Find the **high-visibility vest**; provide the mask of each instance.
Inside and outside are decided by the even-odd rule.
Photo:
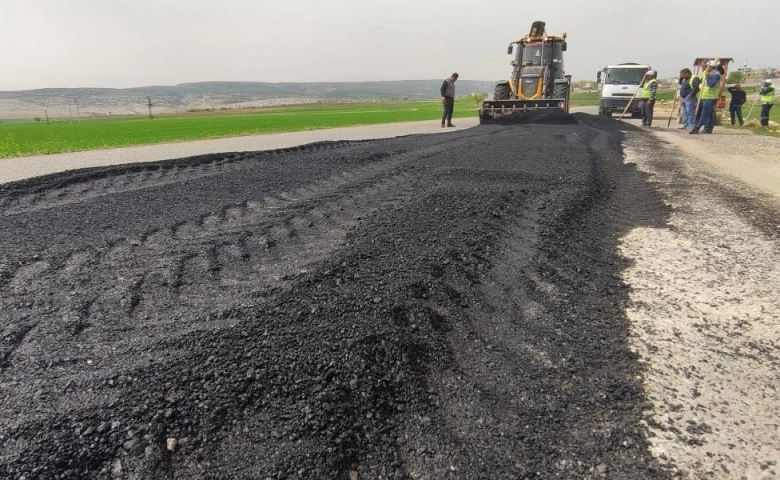
[[[706,75],[701,85],[702,89],[702,93],[701,100],[716,100],[719,98],[720,88],[720,82],[713,87],[709,87],[706,82]]]
[[[647,99],[651,98],[652,93],[651,92],[650,87],[653,83],[657,84],[659,82],[655,79],[651,79],[644,83],[640,98],[643,99]]]
[[[705,88],[706,75],[704,72],[697,77],[700,79],[700,82],[698,90],[696,94],[696,99],[701,99],[702,97],[702,93],[704,86]]]
[[[766,92],[762,95],[760,97],[761,103],[764,104],[772,104],[774,103],[775,95],[775,89],[772,87],[768,87]]]

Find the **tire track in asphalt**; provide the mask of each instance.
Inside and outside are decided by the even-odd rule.
[[[622,314],[622,303],[612,303],[624,290],[618,275],[604,275],[622,263],[615,250],[615,235],[637,224],[659,224],[667,210],[662,201],[646,202],[655,196],[644,175],[621,165],[621,152],[616,147],[615,135],[580,117],[586,129],[554,136],[559,144],[590,151],[588,179],[561,178],[557,181],[581,185],[565,203],[567,209],[556,209],[558,192],[528,194],[528,203],[517,205],[504,215],[509,218],[489,274],[464,322],[455,324],[455,333],[451,335],[457,367],[435,374],[431,381],[443,404],[440,414],[429,424],[408,426],[418,441],[407,446],[412,452],[441,451],[443,445],[455,452],[440,458],[411,455],[407,459],[413,473],[425,478],[427,472],[446,472],[455,468],[463,478],[477,478],[479,471],[469,470],[463,465],[485,465],[527,479],[544,470],[549,477],[576,478],[603,475],[614,478],[651,478],[663,475],[650,458],[627,460],[629,456],[648,447],[638,424],[641,419],[642,390],[636,378],[640,370],[631,362],[626,340],[628,324]],[[620,415],[603,411],[602,404],[610,404]],[[606,361],[615,365],[606,376],[602,371]],[[601,316],[623,320],[603,324]],[[531,382],[512,382],[516,378],[535,379]],[[489,450],[473,449],[474,445],[491,446]],[[595,385],[593,396],[583,394]],[[514,455],[493,454],[511,450]],[[559,155],[566,155],[566,148],[560,148]]]
[[[245,168],[248,161],[263,163],[273,161],[274,158],[291,153],[308,153],[312,154],[342,148],[348,143],[360,144],[365,142],[358,141],[352,142],[337,141],[311,144],[264,152],[236,153],[232,154],[195,157],[190,164],[182,160],[150,163],[111,168],[107,173],[105,169],[91,169],[48,176],[41,182],[35,182],[31,193],[18,192],[15,185],[24,186],[31,181],[20,181],[3,188],[9,192],[0,197],[0,207],[5,209],[4,214],[10,215],[67,205],[106,195],[168,185],[186,180],[209,177],[222,174],[226,171],[237,168]]]
[[[58,344],[64,337],[80,335],[92,327],[102,330],[96,335],[113,344],[112,334],[126,330],[125,323],[133,321],[139,326],[166,323],[167,313],[178,319],[182,314],[160,306],[184,301],[185,308],[209,308],[218,312],[190,322],[182,333],[200,328],[218,328],[212,320],[223,307],[219,298],[234,302],[237,288],[256,303],[262,299],[265,291],[286,287],[312,264],[325,257],[342,243],[347,229],[359,218],[384,205],[390,206],[414,195],[414,180],[402,167],[419,154],[402,152],[398,154],[372,154],[357,166],[303,186],[259,199],[248,200],[164,229],[152,229],[136,238],[117,238],[106,248],[84,248],[47,260],[37,260],[6,273],[5,277],[10,289],[4,301],[19,304],[22,296],[32,311],[21,320],[24,335],[4,335],[9,341],[2,347],[4,368],[9,367],[13,352],[30,339],[29,333],[46,318],[46,327],[38,335]],[[113,179],[132,185],[137,190],[160,185],[151,175],[162,167],[144,165],[136,175],[121,174]],[[96,197],[90,189],[77,183],[78,174],[69,174],[69,204],[88,201]],[[353,145],[347,141],[332,145],[319,145],[273,151],[261,156],[282,156],[291,152],[315,153]],[[57,206],[32,203],[26,212],[12,208],[5,215],[17,215]],[[204,302],[213,283],[228,289],[223,293]],[[128,318],[115,325],[106,325],[98,319],[117,316]],[[420,153],[430,155],[451,147],[437,145],[423,149]],[[195,159],[197,169],[223,165],[222,160],[201,164]],[[101,196],[130,191],[116,188],[113,182]],[[258,159],[248,156],[230,158],[233,165],[243,159],[254,164]],[[102,182],[105,178],[94,179],[91,171],[85,174],[85,183]],[[45,197],[45,191],[20,197],[28,200]],[[78,305],[74,308],[55,308],[56,303]],[[96,298],[82,292],[102,290]],[[78,271],[77,278],[64,272]],[[302,249],[308,254],[297,260]],[[49,347],[35,345],[39,352]],[[188,174],[179,181],[191,179]],[[131,348],[131,343],[118,348]],[[205,176],[198,170],[196,177]]]
[[[271,266],[290,261],[303,250],[310,257],[302,256],[302,266],[321,257],[311,257],[311,249],[327,255],[328,249],[337,248],[349,226],[358,218],[380,208],[391,208],[413,196],[417,185],[409,172],[399,167],[416,157],[408,153],[397,157],[380,155],[369,160],[387,162],[379,167],[359,167],[356,172],[343,171],[290,193],[280,192],[261,201],[249,200],[199,217],[192,231],[170,228],[165,230],[153,229],[136,238],[118,238],[105,248],[80,248],[64,255],[65,259],[51,272],[48,262],[38,261],[19,267],[6,284],[15,287],[24,284],[30,286],[36,271],[48,285],[26,291],[42,297],[58,296],[56,292],[65,292],[81,305],[79,317],[75,321],[49,322],[52,317],[72,318],[65,310],[36,312],[37,316],[48,320],[34,345],[24,344],[26,354],[38,358],[47,349],[46,342],[51,341],[52,350],[70,335],[82,336],[87,333],[108,354],[94,351],[50,362],[58,374],[49,379],[67,402],[80,405],[82,410],[99,409],[118,400],[114,397],[94,398],[87,394],[78,373],[61,374],[63,365],[110,363],[110,356],[137,355],[126,335],[143,338],[146,327],[157,326],[164,316],[157,312],[153,318],[147,312],[155,310],[154,303],[145,306],[143,296],[172,291],[178,294],[189,281],[211,276],[244,259],[241,252],[250,238],[260,238],[259,243],[269,255],[256,259]],[[202,316],[209,328],[219,328],[214,323],[215,318],[225,323],[231,321],[231,308]],[[136,326],[100,324],[101,319],[135,317]],[[137,363],[117,366],[116,371],[132,379],[133,371],[146,363],[144,358]],[[12,375],[29,362],[6,362],[5,374]],[[101,291],[100,285],[105,285],[104,293],[96,298],[85,296],[80,290]],[[12,338],[12,351],[19,347],[27,335]],[[163,274],[142,265],[157,265],[171,273]],[[212,285],[206,282],[195,294],[203,296]],[[187,276],[188,261],[200,267]],[[59,277],[64,284],[51,285],[51,276]],[[297,273],[281,278],[289,283],[296,280]],[[177,335],[186,335],[189,330],[187,326],[177,331]],[[54,301],[64,305],[67,301],[62,295]],[[79,290],[68,290],[72,283],[78,283]],[[303,235],[299,232],[313,228],[317,231]],[[253,230],[260,235],[245,235],[247,229]],[[324,240],[331,244],[326,247],[315,244]],[[159,265],[170,259],[174,253],[171,265]],[[440,151],[446,147],[438,146],[428,151]],[[243,236],[238,242],[230,243],[237,235]],[[220,310],[212,303],[206,310]],[[204,304],[196,304],[199,316]],[[167,356],[181,354],[173,350]],[[165,338],[152,342],[168,342]],[[175,225],[194,224],[190,221]],[[164,298],[158,303],[172,301]]]

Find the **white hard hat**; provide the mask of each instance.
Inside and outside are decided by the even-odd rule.
[[[772,85],[770,84],[772,84],[772,80],[770,79],[766,79],[765,78],[764,83]]]
[[[718,65],[718,61],[716,60],[710,60],[707,65],[711,67],[717,67]]]
[[[650,70],[648,71],[647,71],[646,75],[652,75],[654,76],[658,73],[654,70]]]

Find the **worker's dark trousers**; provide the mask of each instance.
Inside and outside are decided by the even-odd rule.
[[[655,100],[644,100],[642,108],[642,126],[651,126],[653,118],[654,112],[654,108]]]
[[[742,113],[742,105],[730,105],[729,109],[730,115],[731,125],[735,125],[735,115],[740,125],[744,124]]]
[[[769,112],[774,104],[766,103],[762,104],[761,113],[761,117],[760,121],[762,126],[768,126],[769,118]]]
[[[715,121],[715,109],[717,101],[716,99],[707,99],[705,100],[701,100],[701,112],[700,117],[694,127],[694,131],[698,132],[703,126],[703,130],[708,133],[712,133]]]
[[[451,124],[454,107],[454,98],[450,97],[444,97],[443,106],[442,125],[447,125]]]

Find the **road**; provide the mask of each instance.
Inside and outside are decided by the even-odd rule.
[[[388,138],[406,135],[448,133],[451,129],[442,129],[437,121],[412,122],[372,125],[273,134],[253,135],[198,141],[194,141],[56,154],[38,155],[16,158],[0,159],[0,184],[48,174],[59,173],[68,170],[184,158],[208,154],[259,151],[288,148],[310,143],[325,141],[343,141]],[[478,125],[478,118],[457,119],[456,131]],[[571,111],[593,114],[597,113],[597,107],[578,107]]]
[[[580,113],[537,117],[522,125],[489,125],[383,139],[318,143],[288,148],[70,171],[6,185],[0,193],[0,369],[0,478],[398,478],[774,478],[778,451],[776,373],[780,315],[773,299],[780,291],[777,230],[780,220],[773,198],[709,169],[707,162],[626,123]]]

